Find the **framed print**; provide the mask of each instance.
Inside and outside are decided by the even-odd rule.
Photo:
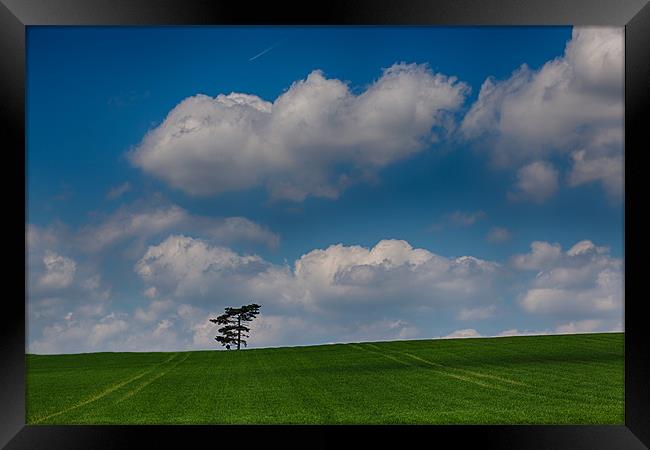
[[[285,3],[255,5],[193,1],[1,1],[2,111],[8,139],[7,191],[19,210],[24,243],[10,238],[11,250],[24,256],[24,277],[6,277],[24,291],[24,301],[7,295],[2,357],[0,442],[8,448],[123,448],[185,445],[189,442],[240,445],[333,446],[354,438],[395,445],[411,438],[493,448],[645,448],[650,444],[647,336],[641,300],[643,237],[641,170],[650,73],[648,54],[650,9],[645,1],[606,2],[470,1],[340,1],[316,8]],[[18,224],[18,215],[7,213],[8,222]]]

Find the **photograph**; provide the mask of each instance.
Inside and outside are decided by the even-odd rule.
[[[625,425],[625,28],[621,26],[270,26],[35,26],[25,27],[25,425]]]

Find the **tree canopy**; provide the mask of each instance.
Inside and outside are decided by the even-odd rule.
[[[210,322],[223,326],[218,329],[219,334],[214,338],[229,349],[231,344],[237,344],[237,350],[241,349],[242,342],[246,348],[247,342],[246,338],[250,338],[250,328],[244,324],[253,320],[259,313],[260,305],[253,303],[254,304],[244,305],[238,308],[226,307],[224,313],[215,319],[210,319]]]

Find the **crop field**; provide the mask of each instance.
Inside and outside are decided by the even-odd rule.
[[[527,336],[475,339],[399,341],[224,351],[208,351],[157,353],[102,353],[44,356],[27,354],[27,423],[32,424],[624,424],[624,337],[622,333],[550,336]]]

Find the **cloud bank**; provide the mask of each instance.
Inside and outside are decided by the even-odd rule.
[[[155,287],[156,291],[181,298],[206,297],[213,302],[212,292],[220,292],[225,299],[259,298],[267,304],[298,305],[308,309],[348,311],[357,307],[393,302],[400,297],[400,307],[419,304],[440,305],[471,298],[479,293],[485,294],[500,268],[499,264],[469,256],[446,258],[423,249],[415,249],[403,240],[382,240],[373,247],[334,245],[327,248],[310,251],[296,260],[293,266],[272,264],[255,255],[240,255],[225,247],[211,246],[202,240],[174,234],[155,246],[151,246],[135,266],[136,273],[150,286]]]
[[[255,301],[264,305],[263,315],[253,327],[252,346],[311,344],[330,342],[439,337],[430,322],[441,316],[467,324],[446,337],[474,337],[486,334],[475,331],[497,315],[506,317],[510,314],[547,318],[548,328],[538,332],[506,330],[507,335],[555,332],[573,332],[620,329],[623,297],[623,260],[610,256],[609,249],[584,239],[564,251],[559,244],[537,241],[532,243],[530,253],[513,255],[505,265],[471,256],[445,257],[422,248],[415,248],[403,240],[383,240],[371,247],[339,244],[307,252],[290,264],[274,264],[255,254],[246,254],[190,236],[171,235],[154,245],[150,245],[132,268],[142,284],[142,296],[132,300],[131,312],[121,312],[102,291],[106,286],[99,277],[86,272],[75,275],[63,297],[57,284],[30,302],[30,319],[41,326],[41,334],[30,339],[29,350],[35,352],[122,350],[161,350],[214,348],[215,327],[206,320],[221,312],[225,306]],[[39,280],[50,268],[43,262],[40,267],[35,263],[34,280]],[[49,254],[58,267],[70,266],[63,256]],[[85,301],[69,301],[79,297]]]

